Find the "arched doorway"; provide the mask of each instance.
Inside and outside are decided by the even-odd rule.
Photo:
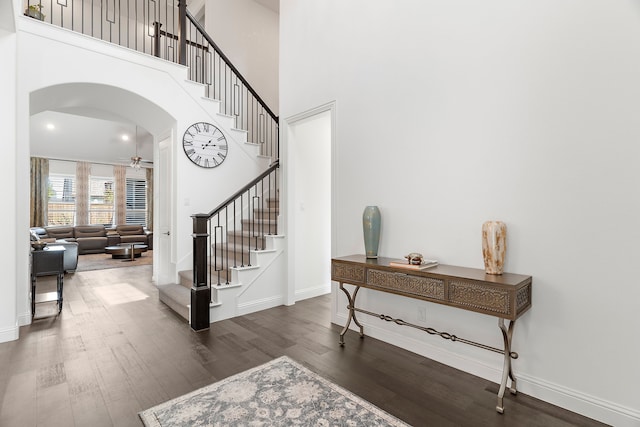
[[[101,164],[118,164],[129,165],[131,155],[143,154],[143,158],[153,160],[158,158],[158,142],[171,140],[177,121],[163,109],[138,94],[113,86],[91,83],[68,83],[46,87],[30,93],[29,98],[30,131],[29,144],[30,155],[61,160],[83,161]],[[158,280],[164,274],[156,267],[169,264],[169,251],[164,249],[170,245],[154,245],[154,279]],[[157,195],[170,193],[161,185],[169,185],[166,180],[158,180],[157,176],[165,176],[167,171],[162,170],[164,163],[154,165],[153,177],[154,187],[153,207],[157,206]],[[61,121],[62,125],[52,129],[56,134],[55,138],[46,134],[39,128],[48,124],[44,118],[53,118]],[[164,216],[171,215],[170,211],[159,211],[154,208],[154,225],[160,220],[167,222]],[[130,142],[125,144],[120,138],[121,134],[130,133],[135,129],[135,146]],[[17,192],[27,194],[29,190],[29,182],[17,182]],[[151,151],[142,153],[138,152],[139,139],[146,141]],[[29,291],[18,289],[18,293]],[[154,236],[155,241],[162,235]],[[18,301],[27,299],[18,297]]]

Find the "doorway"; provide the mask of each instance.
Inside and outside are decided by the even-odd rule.
[[[332,157],[334,141],[334,104],[328,104],[290,118],[286,122],[286,156],[287,232],[289,237],[288,274],[289,289],[288,302],[290,303],[328,293],[331,289],[330,264],[332,253],[332,215],[333,209],[332,192]]]
[[[21,168],[21,179],[17,180],[16,191],[20,194],[29,194],[29,167],[28,160],[30,156],[73,161],[82,161],[98,164],[129,164],[133,155],[148,159],[158,158],[158,141],[162,138],[169,141],[176,123],[175,119],[165,110],[141,95],[117,87],[94,83],[65,83],[42,88],[30,93],[28,108],[28,147],[20,157],[25,166]],[[17,285],[18,312],[29,313],[29,286]],[[156,180],[154,195],[172,193],[165,190],[166,180],[162,179],[165,175],[164,169],[157,164],[154,168]],[[153,252],[154,260],[154,280],[158,275],[155,264],[166,266],[165,259],[170,259],[171,253],[163,253],[163,245],[158,245]],[[17,277],[29,278],[28,254],[18,262]],[[41,116],[67,120],[45,130],[46,122],[36,122]],[[29,200],[25,199],[21,205],[21,222],[28,226]],[[155,221],[171,222],[160,217],[166,213],[171,215],[171,210],[161,212],[155,209]],[[120,137],[129,128],[134,129],[128,134],[136,137],[132,140],[126,141]],[[23,314],[21,324],[28,324],[31,318]],[[147,130],[149,134],[137,133],[141,129]],[[37,140],[38,136],[43,139],[40,145]],[[149,147],[149,151],[144,151],[145,144]]]

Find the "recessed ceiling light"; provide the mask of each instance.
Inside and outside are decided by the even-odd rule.
[[[47,123],[49,124],[46,124],[46,128],[49,130],[53,130],[55,129],[55,125],[51,123]]]
[[[123,134],[122,136],[122,140],[124,141],[128,141],[129,140],[129,136],[127,134]]]

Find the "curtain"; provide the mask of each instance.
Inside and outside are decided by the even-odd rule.
[[[146,168],[146,178],[147,186],[146,191],[147,213],[146,223],[149,230],[153,230],[153,221],[154,217],[153,202],[153,168]]]
[[[76,162],[76,225],[84,225],[88,224],[89,210],[89,180],[91,167],[89,163],[85,162]]]
[[[126,224],[126,166],[120,165],[114,165],[113,169],[114,173],[115,187],[115,193],[116,197],[115,202],[115,217],[112,225],[122,225]]]
[[[47,224],[48,190],[49,160],[44,158],[31,157],[30,162],[30,227],[43,227]]]

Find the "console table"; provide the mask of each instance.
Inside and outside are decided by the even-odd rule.
[[[356,312],[369,315],[404,326],[409,326],[454,342],[460,342],[498,353],[503,354],[503,369],[496,410],[500,413],[504,412],[503,398],[509,378],[511,382],[509,389],[512,394],[517,394],[516,379],[513,373],[511,359],[518,359],[518,354],[511,347],[513,333],[516,320],[531,307],[532,276],[507,273],[500,275],[490,275],[479,269],[442,265],[422,270],[416,270],[391,266],[390,262],[399,260],[387,258],[368,259],[363,255],[353,255],[332,259],[332,280],[338,282],[348,301],[348,319],[340,334],[339,344],[344,346],[344,337],[352,321],[360,328],[360,337],[364,338],[364,328],[356,316]],[[356,296],[361,287],[431,302],[497,317],[504,345],[501,349],[458,337],[452,334],[413,324],[387,315],[375,313],[356,307]],[[342,284],[356,285],[351,294]]]
[[[31,298],[32,318],[34,318],[36,304],[56,301],[58,306],[58,314],[62,311],[63,302],[64,257],[65,247],[60,245],[48,246],[41,250],[33,250],[31,253],[32,257],[31,272]],[[55,292],[47,292],[36,295],[36,278],[40,276],[47,276],[54,275],[57,277],[57,288]]]

